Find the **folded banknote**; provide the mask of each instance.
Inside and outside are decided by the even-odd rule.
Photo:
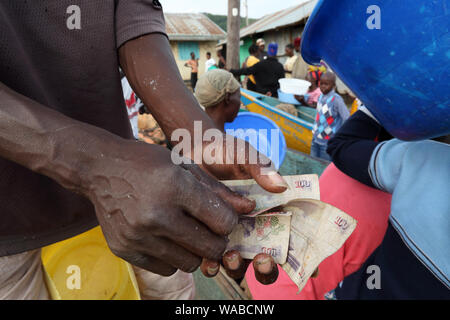
[[[253,259],[258,253],[266,253],[272,256],[276,263],[280,264],[301,291],[309,278],[324,259],[337,251],[356,228],[357,221],[342,211],[326,203],[319,201],[320,197],[319,181],[317,175],[284,176],[284,178],[290,187],[284,193],[276,194],[270,193],[264,190],[253,180],[229,181],[223,182],[232,190],[256,202],[256,208],[250,215],[241,217],[238,224],[230,235],[227,250],[239,250],[243,259]]]

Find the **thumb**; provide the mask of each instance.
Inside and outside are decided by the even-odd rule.
[[[288,185],[281,175],[277,172],[273,166],[270,167],[266,167],[262,165],[256,164],[251,165],[247,165],[246,168],[247,173],[265,190],[274,193],[282,193],[288,189]]]
[[[250,200],[246,198],[231,190],[212,176],[206,172],[196,165],[182,165],[183,168],[191,172],[199,182],[206,186],[209,189],[220,197],[226,202],[239,214],[247,214],[253,211],[256,205],[255,201]]]

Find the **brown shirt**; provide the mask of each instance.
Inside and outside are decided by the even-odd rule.
[[[103,128],[123,137],[132,139],[132,134],[125,107],[120,80],[117,49],[127,41],[142,35],[152,33],[165,33],[165,23],[160,3],[156,0],[59,0],[18,1],[0,0],[0,81],[19,93],[75,119]],[[73,236],[98,224],[92,204],[88,200],[61,187],[50,179],[0,157],[0,256],[13,254],[37,248]]]

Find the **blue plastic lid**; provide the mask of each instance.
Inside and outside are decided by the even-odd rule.
[[[286,140],[279,126],[273,121],[265,116],[250,112],[243,113],[239,113],[233,123],[226,123],[225,126],[226,133],[246,141],[250,143],[255,149],[269,158],[274,164],[277,171],[281,166],[285,157],[287,149]]]
[[[450,92],[448,82],[448,76],[450,69],[450,18],[449,1],[396,1],[392,0],[380,1],[366,0],[319,0],[304,29],[301,50],[304,60],[310,64],[319,64],[321,60],[325,61],[372,113],[383,126],[395,137],[405,140],[419,140],[450,134]]]

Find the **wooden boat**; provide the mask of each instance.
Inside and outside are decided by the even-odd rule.
[[[274,107],[282,103],[277,99],[270,97],[251,91],[245,89],[241,89],[241,102],[244,104],[248,111],[257,113],[268,117],[274,121],[281,129],[285,137],[288,148],[290,148],[304,153],[309,154],[312,140],[312,129],[314,124],[315,110],[311,108],[303,107],[297,108],[300,116],[296,117]]]

